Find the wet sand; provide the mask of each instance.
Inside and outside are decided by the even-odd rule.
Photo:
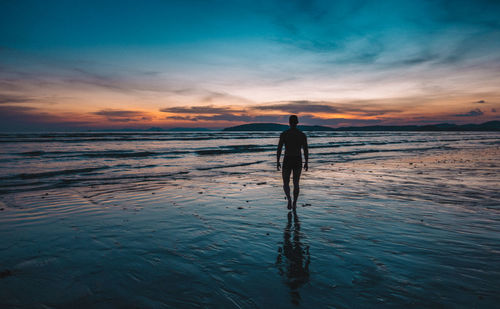
[[[476,307],[492,308],[499,305],[500,258],[500,148],[494,147],[391,157],[311,165],[310,171],[303,174],[299,206],[295,215],[287,211],[279,173],[274,171],[274,161],[260,163],[249,172],[241,173],[230,167],[222,169],[217,176],[130,183],[12,193],[0,195],[0,306],[31,308],[59,307],[222,308],[287,308],[292,306],[308,308],[435,307],[471,308]]]

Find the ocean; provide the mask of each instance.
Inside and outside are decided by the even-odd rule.
[[[500,303],[500,164],[500,132],[306,132],[310,149],[310,170],[302,173],[301,192],[297,212],[286,210],[280,172],[276,171],[276,147],[280,132],[239,132],[205,131],[198,132],[1,133],[0,139],[0,307],[99,307],[184,308],[215,307],[258,308],[277,307],[331,308],[416,307],[493,308]]]
[[[6,193],[27,190],[40,190],[52,188],[137,182],[157,182],[181,177],[185,179],[216,176],[227,173],[250,173],[254,171],[274,168],[277,142],[280,132],[194,132],[156,133],[132,132],[122,133],[108,132],[96,133],[50,133],[28,134],[0,134],[0,193]],[[418,154],[443,152],[471,148],[480,149],[488,145],[499,145],[500,133],[451,132],[308,132],[309,145],[311,154],[311,165],[320,168],[332,163],[362,160],[374,160]]]

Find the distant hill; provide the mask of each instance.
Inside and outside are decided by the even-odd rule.
[[[401,126],[384,126],[380,125],[374,126],[365,126],[343,127],[335,128],[324,126],[298,126],[299,129],[305,131],[500,131],[500,121],[491,121],[480,124],[472,124],[460,125],[444,123],[440,124],[419,126],[415,125]],[[224,131],[285,131],[290,126],[276,123],[251,123],[247,124],[225,128]]]
[[[500,121],[491,121],[480,124],[470,124],[460,125],[445,123],[430,125],[416,126],[418,125],[400,126],[373,126],[351,127],[340,127],[335,130],[338,131],[500,131]]]
[[[289,128],[289,126],[280,124],[272,123],[253,123],[247,124],[226,128],[222,131],[283,131]],[[298,128],[303,131],[334,131],[335,129],[330,127],[322,126],[305,126],[299,125]]]

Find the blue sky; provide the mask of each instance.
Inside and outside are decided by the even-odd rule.
[[[221,127],[247,122],[284,122],[288,113],[298,113],[305,124],[344,125],[456,122],[480,122],[497,119],[500,108],[500,1],[195,1],[3,1],[0,5],[0,109],[3,127],[24,129],[39,128],[187,126]]]

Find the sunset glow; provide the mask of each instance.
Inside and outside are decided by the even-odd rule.
[[[338,126],[382,124],[477,123],[499,119],[500,103],[500,4],[493,1],[385,2],[355,1],[153,1],[147,5],[131,2],[123,4],[62,1],[7,1],[0,5],[0,130],[65,130],[170,127],[199,127],[218,128],[250,122],[285,122],[289,113],[299,114],[302,124]]]

